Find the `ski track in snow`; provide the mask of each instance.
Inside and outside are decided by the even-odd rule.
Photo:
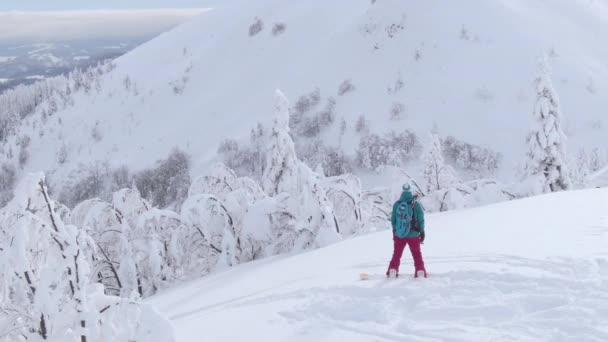
[[[279,256],[221,271],[153,297],[150,301],[164,311],[175,324],[179,342],[191,341],[203,331],[207,339],[226,341],[562,341],[608,341],[608,216],[603,216],[608,206],[608,192],[604,189],[552,195],[458,212],[428,216],[428,238],[423,250],[429,274],[429,279],[414,279],[412,262],[408,253],[404,254],[400,278],[388,280],[383,277],[391,250],[390,231],[355,238],[326,248],[289,256]],[[519,217],[509,218],[513,212],[523,217],[523,224],[514,226],[508,220],[522,221]],[[373,277],[366,281],[359,280],[359,273],[368,273]],[[538,218],[543,218],[544,224],[538,226]],[[571,203],[586,203],[574,208]],[[563,216],[566,207],[570,215]]]
[[[435,272],[427,279],[415,279],[405,275],[395,280],[380,280],[358,281],[353,275],[371,268],[361,267],[341,271],[343,279],[353,278],[337,286],[287,290],[300,279],[226,301],[171,315],[171,320],[188,320],[212,317],[220,313],[227,314],[244,309],[255,311],[257,307],[280,306],[272,323],[293,327],[295,340],[316,340],[307,335],[312,331],[341,331],[353,333],[363,340],[373,337],[375,341],[471,341],[483,336],[483,340],[500,341],[529,341],[568,340],[575,337],[582,341],[608,341],[608,331],[602,328],[601,320],[608,316],[608,263],[604,258],[591,263],[569,259],[543,261],[506,256],[481,260],[473,257],[429,258],[427,262],[439,269],[464,264],[489,264],[501,271],[492,273],[470,270]],[[373,270],[381,273],[385,265],[377,264]]]

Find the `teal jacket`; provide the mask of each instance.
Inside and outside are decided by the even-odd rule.
[[[404,201],[411,204],[414,200],[414,219],[418,226],[420,230],[419,232],[412,229],[406,237],[409,238],[416,237],[420,236],[420,231],[424,233],[425,225],[424,210],[421,204],[417,201],[415,201],[414,197],[410,191],[404,191],[401,196],[399,201],[395,202],[393,206],[391,221],[394,233],[397,217],[396,213],[398,208],[399,203],[404,202]]]

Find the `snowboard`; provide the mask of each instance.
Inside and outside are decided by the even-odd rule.
[[[409,277],[402,274],[397,277],[388,277],[384,274],[376,274],[364,273],[360,273],[359,278],[362,281],[377,280],[386,279],[393,280],[391,279],[409,278]],[[419,273],[418,277],[412,276],[412,278],[419,279],[423,279],[428,277],[428,273],[426,277],[423,272],[424,271],[419,271]]]
[[[359,279],[362,281],[379,280],[388,279],[386,280],[393,279],[398,279],[398,277],[388,277],[384,274],[374,274],[366,273],[362,273],[359,275]]]

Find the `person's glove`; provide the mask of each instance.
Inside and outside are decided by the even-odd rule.
[[[424,243],[425,239],[425,233],[424,231],[420,233],[420,239],[422,244]]]

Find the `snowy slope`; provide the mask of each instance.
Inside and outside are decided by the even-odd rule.
[[[523,155],[533,102],[532,81],[536,74],[536,59],[542,53],[550,51],[556,89],[561,96],[572,152],[583,146],[608,150],[605,134],[608,81],[608,5],[603,1],[575,0],[468,0],[459,2],[378,0],[373,5],[369,0],[303,1],[240,1],[222,2],[213,10],[144,45],[119,59],[115,70],[101,77],[100,92],[76,93],[73,105],[56,114],[57,118],[41,124],[38,114],[26,121],[18,134],[32,137],[26,169],[54,171],[54,179],[60,179],[82,162],[109,161],[112,166],[125,165],[133,169],[144,169],[178,145],[193,156],[195,175],[204,172],[216,156],[216,149],[222,139],[228,137],[246,140],[250,129],[259,121],[268,122],[272,113],[274,88],[280,88],[293,100],[318,88],[322,97],[318,110],[322,109],[331,96],[336,100],[336,116],[347,120],[348,130],[342,144],[353,155],[359,139],[353,128],[358,117],[364,115],[370,120],[372,131],[415,129],[423,138],[435,123],[441,135],[453,135],[466,141],[489,147],[504,154],[502,178],[511,180],[514,168]],[[338,124],[323,134],[327,144],[338,144]],[[338,86],[349,79],[355,87],[354,91],[338,96]],[[257,17],[263,22],[263,30],[251,37],[248,32]],[[391,110],[395,105],[403,107],[401,120],[389,120]],[[67,161],[60,165],[57,161],[58,150],[67,146]],[[285,31],[277,36],[272,33],[276,23],[285,24]]]
[[[604,168],[593,175],[591,177],[591,181],[593,186],[598,187],[608,187],[608,167]]]
[[[172,318],[180,342],[199,340],[220,341],[555,341],[608,341],[608,221],[608,189],[555,194],[464,211],[433,215],[428,218],[427,241],[423,248],[430,277],[424,281],[411,278],[412,266],[409,256],[404,256],[402,267],[403,277],[397,280],[376,279],[365,282],[357,279],[360,272],[384,273],[391,252],[390,231],[364,236],[322,249],[298,255],[263,260],[217,273],[154,297],[150,301]]]

